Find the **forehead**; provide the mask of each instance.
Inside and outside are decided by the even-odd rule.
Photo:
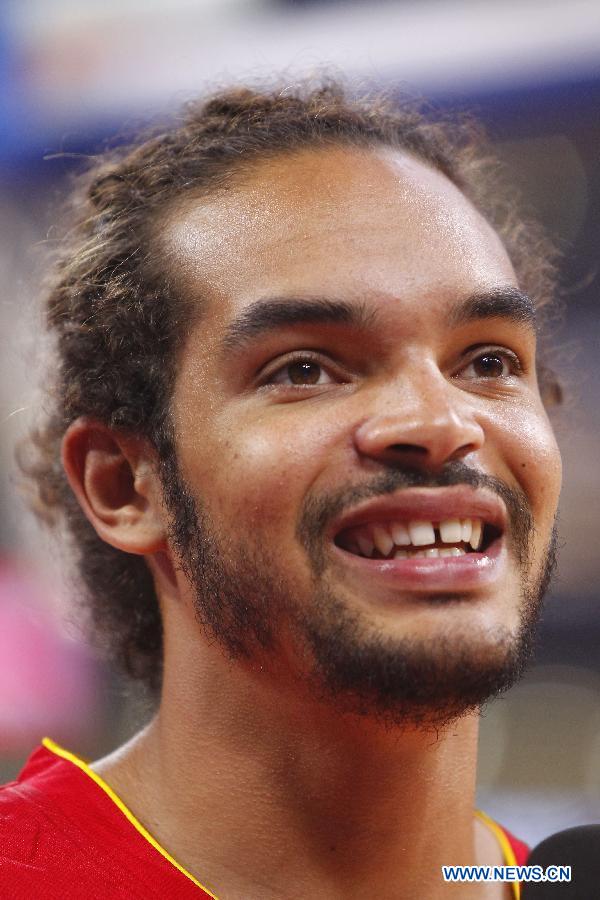
[[[209,196],[184,198],[170,213],[162,233],[163,247],[190,300],[220,300],[213,308],[225,316],[267,294],[377,296],[401,297],[418,308],[426,297],[429,307],[475,291],[516,283],[514,272],[499,237],[457,187],[445,175],[405,153],[385,148],[368,149],[331,147],[280,155],[254,164],[239,180]]]

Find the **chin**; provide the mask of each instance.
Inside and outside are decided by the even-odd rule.
[[[530,658],[533,639],[531,623],[518,622],[518,612],[509,615],[515,625],[509,626],[484,603],[475,611],[466,601],[447,596],[438,597],[416,616],[402,615],[392,626],[388,617],[377,616],[378,622],[366,624],[364,608],[360,612],[330,597],[318,606],[321,614],[302,624],[313,663],[310,682],[317,695],[341,711],[376,718],[389,724],[439,725],[453,721],[506,691],[520,678]],[[458,604],[458,617],[453,617],[450,607]]]

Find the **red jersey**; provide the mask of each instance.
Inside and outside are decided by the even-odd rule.
[[[217,899],[215,894],[183,868],[148,832],[107,784],[82,760],[45,738],[42,746],[33,753],[16,781],[0,788],[0,896],[12,900],[160,900],[199,900],[203,897]],[[527,853],[527,847],[483,814],[479,815],[496,834],[502,846],[506,865],[524,863]]]

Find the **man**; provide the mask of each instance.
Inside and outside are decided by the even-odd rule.
[[[3,855],[0,874],[15,896],[253,898],[504,898],[516,895],[510,883],[446,884],[441,866],[514,863],[523,846],[474,810],[478,708],[520,675],[553,565],[561,470],[559,453],[541,396],[550,389],[536,360],[536,335],[550,296],[550,272],[539,237],[501,208],[470,141],[462,145],[410,108],[395,110],[381,101],[352,102],[331,85],[318,91],[227,92],[190,109],[180,124],[98,164],[79,191],[79,223],[60,259],[47,310],[60,355],[56,412],[36,441],[41,454],[34,469],[46,506],[66,511],[96,622],[130,672],[161,689],[155,716],[130,743],[90,766],[47,740],[15,785],[0,793]]]

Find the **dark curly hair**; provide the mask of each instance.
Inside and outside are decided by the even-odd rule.
[[[168,408],[176,372],[176,351],[182,344],[189,319],[181,293],[155,260],[161,218],[183,193],[209,194],[261,158],[310,147],[383,145],[405,150],[444,173],[485,215],[503,239],[523,287],[534,297],[540,321],[554,309],[555,271],[553,250],[538,228],[520,218],[511,194],[499,188],[498,166],[489,153],[479,128],[469,121],[440,122],[421,112],[415,101],[370,97],[352,100],[338,83],[322,82],[316,88],[307,83],[293,89],[230,89],[185,107],[173,125],[95,158],[86,173],[77,177],[68,229],[62,241],[46,300],[46,320],[55,340],[56,359],[51,371],[50,405],[45,422],[31,434],[20,454],[20,465],[34,487],[36,512],[51,523],[61,514],[65,518],[75,549],[92,630],[98,642],[133,676],[154,689],[160,685],[162,668],[162,624],[152,578],[142,557],[121,552],[101,540],[84,515],[67,482],[60,460],[60,443],[67,428],[79,416],[93,417],[114,429],[140,434],[152,441],[162,462],[172,459],[174,450]],[[547,370],[539,366],[540,383],[546,404],[560,399],[560,389]]]

